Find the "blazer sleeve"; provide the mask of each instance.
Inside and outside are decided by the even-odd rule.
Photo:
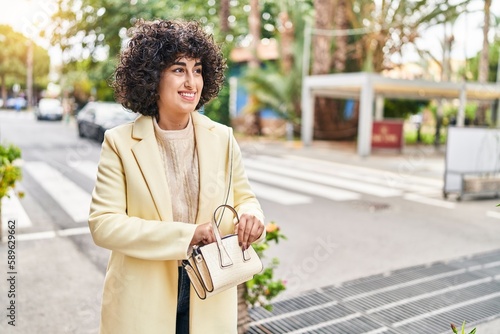
[[[137,217],[127,216],[127,195],[126,182],[122,159],[114,142],[108,131],[103,142],[96,183],[92,196],[89,219],[88,223],[95,245],[122,253],[128,256],[150,260],[177,260],[187,258],[187,252],[197,225],[180,222],[167,222],[156,220],[148,220]]]
[[[264,215],[260,205],[251,187],[243,165],[241,150],[234,137],[232,137],[234,153],[233,162],[233,182],[234,204],[235,209],[238,213],[238,215],[244,214],[244,213],[253,215],[259,219],[264,225]],[[265,228],[263,233],[256,242],[259,242],[264,240],[266,233]]]

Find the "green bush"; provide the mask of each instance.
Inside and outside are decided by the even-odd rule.
[[[17,181],[21,180],[22,176],[22,171],[20,166],[21,150],[17,147],[13,145],[5,146],[0,143],[0,241],[2,236],[1,203],[2,197],[8,196],[8,192],[15,187]]]
[[[8,191],[14,187],[17,181],[21,179],[22,175],[21,168],[17,162],[20,161],[21,155],[21,150],[17,147],[13,145],[5,146],[0,143],[0,200],[7,195]]]

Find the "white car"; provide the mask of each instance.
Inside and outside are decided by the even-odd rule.
[[[62,120],[63,116],[63,108],[60,100],[52,98],[42,98],[39,102],[35,110],[35,114],[38,120],[44,120],[42,119],[51,120]]]

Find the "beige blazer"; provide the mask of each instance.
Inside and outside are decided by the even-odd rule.
[[[196,225],[173,221],[170,192],[155,136],[152,117],[140,116],[136,121],[107,131],[103,143],[95,188],[93,192],[89,220],[92,237],[97,245],[111,250],[103,291],[100,333],[113,334],[175,334],[178,272],[178,260],[187,258],[187,253]],[[224,202],[227,192],[228,169],[228,128],[194,111],[192,115],[199,161],[200,185],[199,206],[196,224],[209,222],[216,207]],[[237,332],[237,302],[236,287],[206,300],[200,300],[191,287],[190,310],[190,334],[224,334]],[[251,190],[242,164],[240,148],[232,137],[234,150],[232,189],[228,201],[240,213],[251,213],[264,222],[262,211],[254,194]],[[234,224],[227,209],[220,228],[222,234],[234,233]]]

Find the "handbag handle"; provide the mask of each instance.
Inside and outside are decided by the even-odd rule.
[[[229,150],[228,166],[227,166],[229,171],[228,186],[226,197],[224,203],[224,205],[226,205],[228,201],[230,193],[233,171],[233,141],[232,128],[228,127],[228,152]],[[224,212],[225,209],[223,209],[222,213],[218,221],[217,226],[219,226],[221,222]],[[237,215],[234,210],[233,212],[238,219],[239,221],[239,219]],[[214,213],[214,220],[215,218],[215,212]],[[218,207],[217,209],[215,211],[217,211]]]
[[[227,208],[231,210],[235,216],[239,224],[239,217],[236,211],[232,206],[225,204],[224,204],[217,207],[214,212],[214,219],[212,220],[212,224],[213,232],[215,236],[218,248],[219,249],[220,261],[222,267],[226,267],[232,265],[233,263],[227,251],[222,243],[222,241],[218,227],[216,221],[216,212],[221,208]],[[220,219],[222,220],[222,215]]]

